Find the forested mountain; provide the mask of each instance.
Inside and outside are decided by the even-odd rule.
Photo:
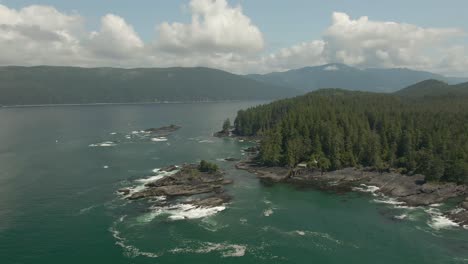
[[[166,101],[195,101],[220,100],[275,99],[296,95],[300,93],[293,89],[260,82],[241,76],[218,70],[206,68],[144,68],[134,69],[100,68],[54,67],[47,66],[29,67],[0,67],[0,105],[62,104],[77,103],[120,103]]]
[[[458,96],[446,96],[426,98],[409,98],[395,95],[364,92],[356,92],[337,89],[324,89],[294,98],[277,101],[272,103],[239,111],[235,123],[235,133],[244,136],[261,136],[259,161],[266,165],[294,166],[301,162],[306,162],[311,166],[325,170],[336,170],[344,167],[369,166],[382,170],[390,168],[399,168],[402,172],[410,174],[419,173],[426,175],[427,180],[441,181],[468,182],[468,97]]]
[[[406,97],[423,97],[446,96],[468,96],[468,83],[463,83],[455,85],[450,85],[444,82],[436,80],[426,80],[410,86],[401,90],[396,92],[395,94]]]
[[[248,75],[249,78],[267,83],[291,87],[305,91],[311,91],[323,88],[340,88],[354,90],[380,92],[394,92],[408,86],[421,81],[429,79],[435,79],[454,84],[468,81],[468,78],[452,78],[428,72],[400,68],[386,69],[380,68],[360,69],[342,64],[328,64],[323,66],[308,67],[282,72],[277,72],[260,75],[258,74]]]

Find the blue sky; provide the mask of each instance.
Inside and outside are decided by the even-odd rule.
[[[269,47],[273,49],[291,45],[295,43],[319,38],[326,27],[330,24],[331,14],[335,11],[345,12],[353,17],[368,16],[374,20],[403,22],[426,27],[459,27],[468,31],[468,0],[450,0],[446,1],[434,0],[398,0],[386,1],[364,0],[298,0],[292,1],[270,0],[244,0],[238,1],[228,0],[231,5],[241,5],[245,14],[263,31]],[[88,26],[92,29],[96,29],[102,16],[108,13],[113,13],[125,18],[145,40],[149,40],[154,36],[155,26],[164,21],[172,21],[187,22],[191,19],[190,14],[183,7],[188,5],[188,1],[180,0],[163,1],[145,0],[132,1],[128,0],[106,0],[102,1],[81,0],[77,1],[65,0],[44,0],[40,1],[22,0],[2,0],[0,2],[10,7],[19,8],[34,4],[52,5],[61,11],[68,12],[75,11],[87,18]]]
[[[62,14],[70,16],[76,14],[83,18],[83,27],[90,32],[90,37],[76,36],[76,32],[69,34],[83,45],[89,43],[93,31],[97,31],[102,43],[106,42],[102,31],[103,19],[107,14],[114,14],[118,19],[108,19],[107,26],[109,33],[121,17],[132,42],[128,45],[154,51],[153,43],[157,42],[157,52],[151,53],[155,59],[151,62],[138,60],[134,57],[123,62],[117,51],[110,53],[117,55],[112,59],[97,59],[97,51],[105,49],[94,43],[93,49],[80,47],[96,57],[83,61],[75,61],[72,65],[97,66],[104,65],[130,67],[141,64],[146,66],[168,66],[172,65],[193,66],[201,65],[217,67],[235,72],[250,72],[258,69],[263,72],[280,70],[323,63],[341,62],[361,67],[408,67],[451,75],[459,75],[466,71],[468,66],[468,19],[466,13],[468,9],[468,1],[464,0],[410,0],[377,1],[365,0],[330,0],[326,1],[308,0],[275,1],[261,0],[217,0],[222,2],[227,1],[227,6],[221,9],[219,16],[228,15],[228,11],[241,5],[242,9],[239,25],[250,26],[253,31],[258,30],[261,37],[243,34],[242,30],[226,26],[220,31],[235,32],[228,36],[216,35],[208,30],[189,33],[205,35],[214,34],[212,39],[201,40],[209,45],[202,47],[193,39],[180,39],[164,40],[156,28],[165,23],[169,23],[167,33],[179,36],[189,28],[194,14],[192,4],[195,0],[153,1],[148,0],[128,1],[130,0],[94,1],[87,0],[73,1],[49,0],[36,1],[26,0],[0,0],[0,4],[8,8],[11,14],[33,5],[50,6]],[[26,61],[12,58],[0,60],[0,64],[64,64],[63,60],[58,59],[51,61],[40,59],[50,57],[45,55],[38,59]],[[242,42],[217,46],[216,39],[233,37],[234,41],[236,32],[241,34]],[[335,12],[346,14],[349,18],[343,17],[346,26],[331,18]],[[385,41],[386,45],[378,44],[370,50],[365,43]],[[414,34],[422,34],[423,38],[416,38],[417,44],[407,40]],[[182,31],[171,26],[174,22],[183,24],[187,27]],[[388,36],[372,35],[374,28],[384,31]],[[201,59],[201,53],[211,50],[210,59]],[[181,53],[187,57],[187,53],[195,54],[192,60],[180,57]],[[69,29],[52,28],[53,33],[69,31]],[[110,40],[124,40],[125,36],[110,36]],[[396,22],[400,28],[393,28],[385,22]],[[181,47],[177,46],[178,41],[187,42],[189,46]],[[204,11],[200,11],[201,22],[207,20]],[[346,34],[357,35],[354,39],[342,38]],[[358,21],[362,16],[367,16],[369,21]],[[247,40],[258,41],[248,47]],[[401,39],[391,34],[402,32]],[[208,6],[211,0],[199,0]],[[360,29],[353,29],[353,23],[358,23]],[[23,16],[20,22],[30,25]],[[227,20],[236,24],[234,16]],[[408,60],[413,56],[417,58],[413,63]],[[435,29],[439,32],[435,36],[431,29]],[[37,26],[45,28],[50,27],[46,24]],[[408,30],[407,24],[415,27]],[[240,60],[249,61],[241,65]],[[220,21],[213,19],[212,24]],[[443,30],[452,30],[451,34]],[[354,48],[347,49],[346,45]],[[35,13],[41,14],[44,10]],[[425,38],[428,44],[424,45]],[[363,29],[366,33],[361,35]],[[171,56],[165,56],[172,52]]]

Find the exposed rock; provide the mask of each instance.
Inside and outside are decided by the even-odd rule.
[[[220,130],[222,131],[215,132],[213,135],[213,136],[218,137],[227,137],[231,136],[231,132],[228,130]]]
[[[230,162],[234,161],[238,161],[241,159],[229,157],[224,159],[226,161],[230,161]]]
[[[202,199],[199,199],[194,201],[190,201],[190,204],[192,204],[196,206],[205,207],[210,207],[219,206],[228,202],[231,200],[231,197],[227,195],[220,195],[216,196],[213,196]]]
[[[247,153],[251,153],[254,154],[258,153],[259,149],[257,146],[253,146],[251,147],[245,148],[243,151]]]
[[[156,128],[149,128],[144,131],[155,135],[156,136],[162,137],[163,136],[167,136],[172,133],[181,128],[181,127],[176,125],[170,124],[172,125]]]
[[[140,191],[131,194],[128,198],[129,199],[133,200],[158,196],[166,196],[170,197],[185,196],[208,193],[217,194],[222,194],[224,191],[223,185],[232,183],[231,180],[224,179],[222,172],[214,172],[210,173],[206,172],[202,172],[198,170],[198,166],[193,164],[186,164],[181,167],[180,170],[173,175],[164,177],[156,181],[145,184],[146,188]],[[169,166],[163,170],[168,171],[179,169],[179,167],[173,166]]]
[[[292,169],[281,167],[267,167],[258,165],[252,159],[247,161],[243,161],[236,164],[236,168],[249,171],[254,174],[263,181],[292,183],[302,185],[312,185],[321,189],[341,191],[347,191],[363,184],[378,187],[378,191],[383,194],[394,198],[411,206],[425,206],[443,202],[450,198],[462,196],[468,194],[468,185],[458,185],[454,183],[425,183],[423,175],[415,175],[409,176],[390,171],[391,172],[380,172],[368,169],[347,168],[330,172],[323,173],[318,170],[310,169]],[[461,210],[455,213],[448,214],[452,219],[458,223],[468,225],[468,197],[460,205]]]
[[[121,188],[123,189],[119,189],[117,192],[123,195],[128,195],[130,193],[130,189],[126,188]]]

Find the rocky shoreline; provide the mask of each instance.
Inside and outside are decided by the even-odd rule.
[[[289,168],[281,167],[268,167],[259,165],[252,159],[240,162],[236,164],[236,169],[246,170],[256,175],[260,180],[271,183],[286,183],[297,184],[303,186],[312,186],[323,190],[344,191],[349,191],[362,190],[363,186],[375,188],[376,191],[386,196],[394,198],[399,202],[408,206],[427,206],[443,202],[455,197],[464,197],[464,200],[460,203],[456,209],[446,213],[446,216],[458,224],[462,226],[468,225],[468,186],[464,185],[458,185],[454,183],[438,183],[424,182],[424,175],[415,175],[409,176],[400,174],[396,172],[380,172],[370,169],[347,168],[335,171],[322,173],[321,171],[312,169],[295,169],[293,174]]]
[[[194,164],[185,164],[179,167],[174,165],[159,170],[171,174],[144,184],[144,188],[137,191],[132,190],[132,188],[123,188],[118,190],[118,193],[124,195],[126,199],[130,200],[149,199],[165,196],[164,203],[170,203],[178,198],[185,197],[190,197],[190,202],[184,201],[181,203],[189,203],[197,207],[205,208],[219,206],[231,201],[231,197],[225,193],[224,185],[232,183],[232,181],[224,178],[224,173],[220,171],[210,172],[203,172],[199,170],[198,165]]]

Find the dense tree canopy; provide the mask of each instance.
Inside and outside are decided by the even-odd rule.
[[[259,160],[266,165],[294,166],[301,162],[307,162],[310,166],[319,168],[323,171],[352,166],[370,166],[378,169],[399,168],[406,174],[419,173],[426,175],[427,180],[440,181],[468,182],[468,99],[464,97],[437,97],[412,99],[386,94],[347,91],[335,89],[326,89],[291,99],[280,100],[273,103],[239,111],[234,125],[236,134],[246,136],[261,136]]]

